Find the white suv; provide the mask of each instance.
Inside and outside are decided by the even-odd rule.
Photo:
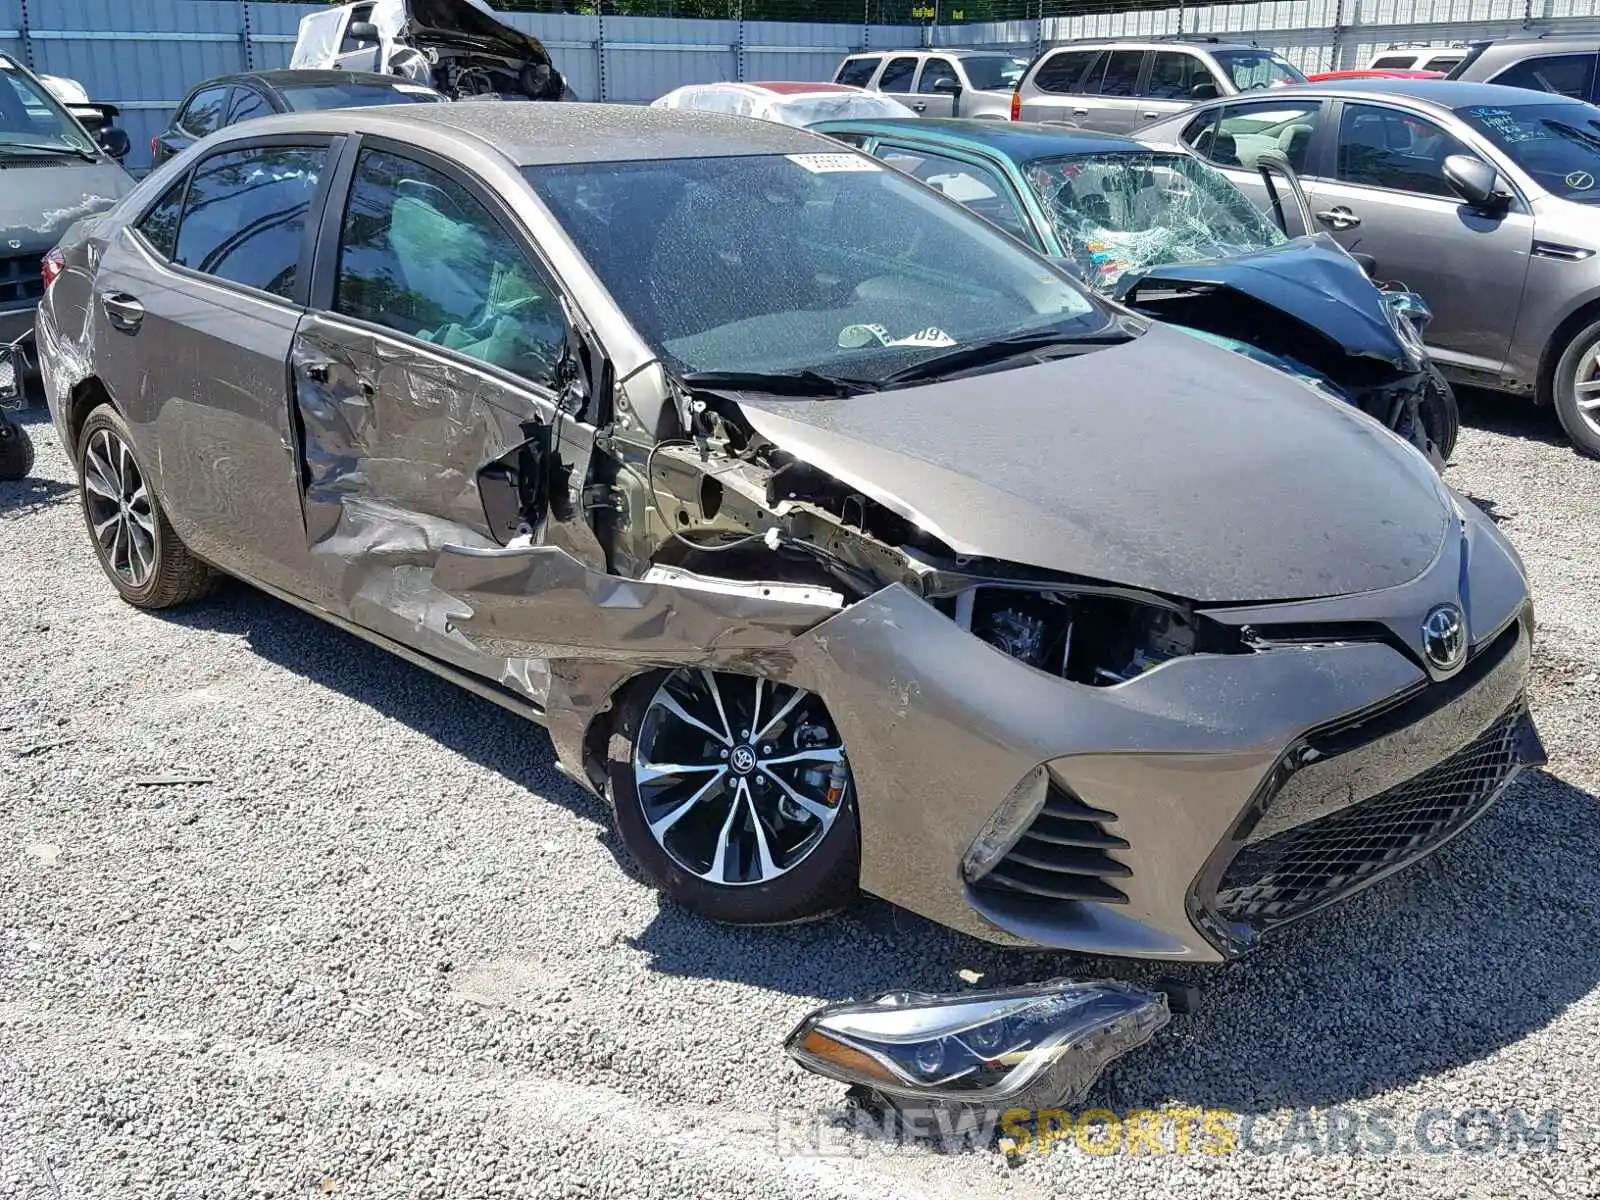
[[[894,50],[853,54],[842,61],[832,81],[878,92],[897,100],[920,116],[1010,118],[1012,93],[1028,67],[1027,61],[1004,51],[946,50]]]

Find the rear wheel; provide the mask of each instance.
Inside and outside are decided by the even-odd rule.
[[[34,461],[34,449],[30,435],[25,428],[0,414],[0,480],[16,480],[24,478],[32,469]]]
[[[805,690],[759,678],[696,668],[651,674],[629,686],[611,742],[610,780],[619,833],[626,847],[654,883],[673,900],[710,919],[736,924],[771,925],[815,919],[847,906],[856,896],[859,854],[854,789],[842,740],[822,700]]]
[[[1596,322],[1579,331],[1574,336],[1557,362],[1550,383],[1550,398],[1563,428],[1575,447],[1586,456],[1600,458],[1600,322]]]
[[[212,569],[188,550],[167,520],[132,447],[132,439],[119,413],[104,405],[90,414],[81,431],[77,457],[78,477],[83,513],[100,566],[124,600],[143,609],[162,609],[202,597],[213,589],[217,578]]]

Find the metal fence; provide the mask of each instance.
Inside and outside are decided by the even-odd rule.
[[[843,0],[795,7],[832,20],[782,21],[743,19],[739,14],[758,9],[739,0],[654,0],[627,8],[732,12],[723,18],[618,15],[609,0],[585,6],[591,12],[551,12],[556,0],[523,0],[524,8],[505,13],[508,22],[541,38],[577,93],[583,98],[642,103],[684,83],[736,79],[829,79],[842,56],[854,50],[922,46],[993,46],[1030,55],[1046,44],[1077,38],[1174,34],[1213,35],[1277,48],[1308,70],[1363,64],[1375,51],[1392,45],[1447,44],[1532,30],[1600,29],[1596,0],[1263,0],[1226,4],[1160,0],[986,0],[982,6],[949,0]],[[185,92],[198,81],[226,72],[286,66],[300,18],[324,5],[246,0],[0,0],[0,49],[44,73],[76,78],[100,101],[117,103],[135,147],[130,168],[148,164],[148,139],[166,125]],[[970,15],[1014,11],[1015,19],[972,21]],[[841,19],[859,11],[861,21]]]

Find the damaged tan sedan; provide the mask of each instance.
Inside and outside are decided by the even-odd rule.
[[[153,609],[201,597],[220,572],[243,579],[547,726],[564,769],[612,801],[624,843],[668,896],[717,920],[782,924],[837,910],[863,889],[971,934],[1001,942],[1175,960],[1214,960],[1429,853],[1471,822],[1542,750],[1523,701],[1533,621],[1521,562],[1491,524],[1381,425],[1275,371],[1089,296],[1055,266],[915,181],[804,131],[734,118],[636,107],[461,105],[272,117],[215,135],[151,175],[109,216],[77,228],[39,317],[39,340],[56,428],[79,468],[85,522],[106,575],[128,602]]]

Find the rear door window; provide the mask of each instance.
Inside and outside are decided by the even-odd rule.
[[[1112,52],[1109,56],[1105,72],[1098,87],[1098,93],[1105,96],[1128,97],[1135,95],[1145,52],[1141,50],[1120,50]]]
[[[1493,82],[1500,85],[1518,87],[1554,93],[1588,101],[1593,94],[1597,56],[1593,53],[1545,56],[1528,59],[1516,64],[1494,77]]]
[[[866,87],[870,82],[873,74],[881,60],[874,57],[847,58],[839,68],[834,81],[849,86]]]
[[[1063,94],[1073,92],[1083,77],[1086,69],[1097,56],[1096,51],[1067,51],[1053,54],[1041,64],[1033,79],[1034,85],[1041,91]]]
[[[1288,102],[1276,101],[1228,104],[1203,115],[1185,129],[1182,140],[1201,156],[1218,166],[1256,170],[1258,157],[1264,152],[1275,151],[1283,154],[1297,173],[1305,173],[1309,165],[1309,150],[1323,112],[1323,103],[1314,101]]]
[[[224,115],[227,109],[231,88],[225,86],[203,89],[195,94],[186,105],[179,119],[179,125],[188,133],[197,138],[202,138],[222,127]]]
[[[136,224],[135,228],[156,253],[169,261],[174,255],[185,192],[189,182],[187,172],[173,184],[167,190]]]
[[[328,153],[326,145],[256,146],[210,155],[193,170],[171,261],[196,271],[292,300],[305,244],[305,224]]]
[[[511,372],[538,384],[552,386],[565,343],[565,322],[556,288],[520,244],[467,187],[439,170],[386,151],[362,150],[344,216],[335,298],[337,311]]]
[[[918,61],[915,57],[903,56],[890,60],[879,79],[878,90],[884,92],[909,93],[917,67]]]
[[[265,98],[252,88],[242,87],[235,87],[223,123],[227,127],[249,119],[271,115],[274,111]]]

